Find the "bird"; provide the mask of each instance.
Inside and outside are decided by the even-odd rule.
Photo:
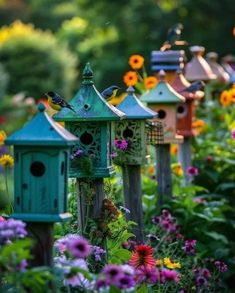
[[[64,100],[60,95],[53,91],[48,91],[50,92],[45,93],[45,95],[48,99],[48,102],[49,104],[53,109],[58,111],[62,109],[63,108],[67,108],[71,110],[76,113],[76,112],[69,103]]]
[[[184,27],[183,26],[181,23],[178,23],[172,27],[168,29],[167,36],[167,40],[160,49],[160,51],[164,51],[171,48],[172,46],[177,45],[187,45],[187,42],[182,40],[180,40],[181,34]]]
[[[107,88],[103,91],[101,92],[101,96],[107,101],[109,101],[116,96],[117,92],[120,88],[119,86],[113,85]]]
[[[201,80],[193,82],[190,86],[183,89],[179,91],[179,93],[184,92],[188,92],[193,93],[197,91],[203,90],[205,86],[205,83]]]

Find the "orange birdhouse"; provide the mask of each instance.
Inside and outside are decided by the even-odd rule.
[[[191,84],[187,81],[181,72],[178,72],[175,79],[171,85],[175,91],[179,93],[183,96],[184,96],[186,100],[185,103],[182,103],[178,104],[177,109],[176,118],[177,116],[177,124],[176,122],[177,133],[185,137],[191,137],[195,135],[195,134],[192,128],[192,123],[195,118],[196,101],[200,100],[204,96],[204,92],[199,90],[194,92],[187,91]]]
[[[157,120],[162,122],[164,127],[164,141],[160,143],[166,144],[175,143],[179,143],[183,141],[183,136],[177,134],[176,120],[177,112],[177,105],[185,101],[185,97],[176,92],[165,80],[165,71],[161,70],[158,77],[159,83],[151,90],[145,94],[140,97],[141,101],[147,103],[147,106],[159,114]],[[156,144],[160,144],[157,141]]]

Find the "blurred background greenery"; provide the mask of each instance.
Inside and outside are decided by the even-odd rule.
[[[147,71],[150,72],[150,54],[152,50],[159,50],[166,37],[168,28],[179,22],[185,26],[181,38],[188,41],[189,45],[200,45],[205,47],[207,51],[216,51],[220,57],[232,53],[234,45],[234,37],[232,33],[234,25],[235,6],[232,0],[215,1],[201,0],[147,0],[143,1],[135,0],[102,1],[80,0],[0,0],[0,97],[5,93],[12,95],[23,92],[37,100],[46,91],[54,89],[69,100],[80,84],[80,73],[86,61],[90,62],[95,73],[94,79],[96,86],[100,91],[111,84],[117,84],[124,88],[123,75],[129,68],[127,60],[131,54],[142,54],[145,58]],[[181,47],[186,50],[186,55],[190,58],[188,47]]]

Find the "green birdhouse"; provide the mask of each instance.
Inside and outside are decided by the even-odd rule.
[[[114,163],[122,165],[141,165],[146,163],[146,157],[147,153],[146,150],[147,144],[146,142],[147,138],[146,123],[148,119],[151,119],[157,116],[157,113],[146,107],[141,103],[134,93],[135,91],[133,87],[129,87],[127,90],[127,95],[117,107],[117,109],[125,113],[126,115],[126,119],[114,123],[114,138],[113,142],[114,148],[114,155],[116,150],[117,157],[114,157]]]
[[[93,76],[93,72],[90,67],[89,63],[87,63],[83,72],[83,80],[80,88],[72,100],[69,102],[75,110],[75,113],[65,108],[52,117],[57,121],[61,121],[65,122],[65,128],[75,135],[79,140],[73,150],[70,163],[70,177],[85,178],[89,177],[96,178],[108,177],[115,173],[112,164],[110,156],[111,152],[111,122],[119,120],[126,115],[113,106],[108,104],[106,101],[97,90],[92,81]]]
[[[165,73],[162,69],[159,74],[159,82],[155,87],[145,94],[140,97],[141,101],[145,102],[151,109],[158,113],[158,119],[162,122],[164,129],[164,141],[161,143],[167,144],[174,143],[178,143],[183,141],[183,136],[177,134],[176,122],[177,120],[177,105],[180,103],[185,102],[185,97],[177,93],[165,80]],[[155,143],[158,144],[158,142]]]
[[[14,212],[12,217],[18,219],[31,222],[59,222],[70,218],[71,216],[67,211],[67,188],[69,164],[69,160],[71,148],[77,140],[77,138],[55,122],[48,114],[44,112],[45,108],[44,104],[39,104],[38,112],[32,120],[21,129],[6,139],[6,144],[14,146],[14,159],[15,163],[14,170]]]

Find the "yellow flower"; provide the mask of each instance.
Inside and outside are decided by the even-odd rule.
[[[129,59],[129,65],[130,65],[132,69],[136,70],[140,69],[143,65],[144,63],[144,59],[141,55],[135,54],[136,55],[132,55]]]
[[[13,167],[14,163],[14,160],[12,156],[7,154],[5,154],[1,156],[0,159],[0,165],[7,167]]]
[[[173,262],[169,259],[171,258],[165,257],[167,258],[163,258],[165,259],[163,260],[166,267],[170,269],[181,268],[181,264],[178,262]]]
[[[4,144],[4,141],[6,138],[7,137],[5,131],[1,130],[0,131],[0,146]]]
[[[157,83],[158,81],[156,77],[152,76],[149,76],[145,78],[144,81],[145,89],[148,90],[152,89]]]
[[[182,167],[180,163],[173,163],[171,166],[171,168],[174,174],[178,176],[182,176],[183,175],[183,171]]]
[[[128,86],[133,86],[137,83],[138,79],[138,76],[136,72],[132,71],[128,71],[124,76],[124,83]]]
[[[204,120],[202,120],[198,119],[200,120],[195,120],[192,124],[192,128],[195,130],[196,134],[199,134],[205,130],[206,126],[206,124]]]
[[[171,144],[170,149],[170,153],[173,155],[177,155],[178,151],[178,145],[176,144]]]
[[[156,262],[156,266],[162,267],[161,266],[163,265],[163,261],[161,259],[157,259]]]
[[[232,98],[229,91],[227,90],[226,90],[222,92],[220,96],[220,102],[224,107],[225,105],[225,107],[230,105],[232,102]]]

